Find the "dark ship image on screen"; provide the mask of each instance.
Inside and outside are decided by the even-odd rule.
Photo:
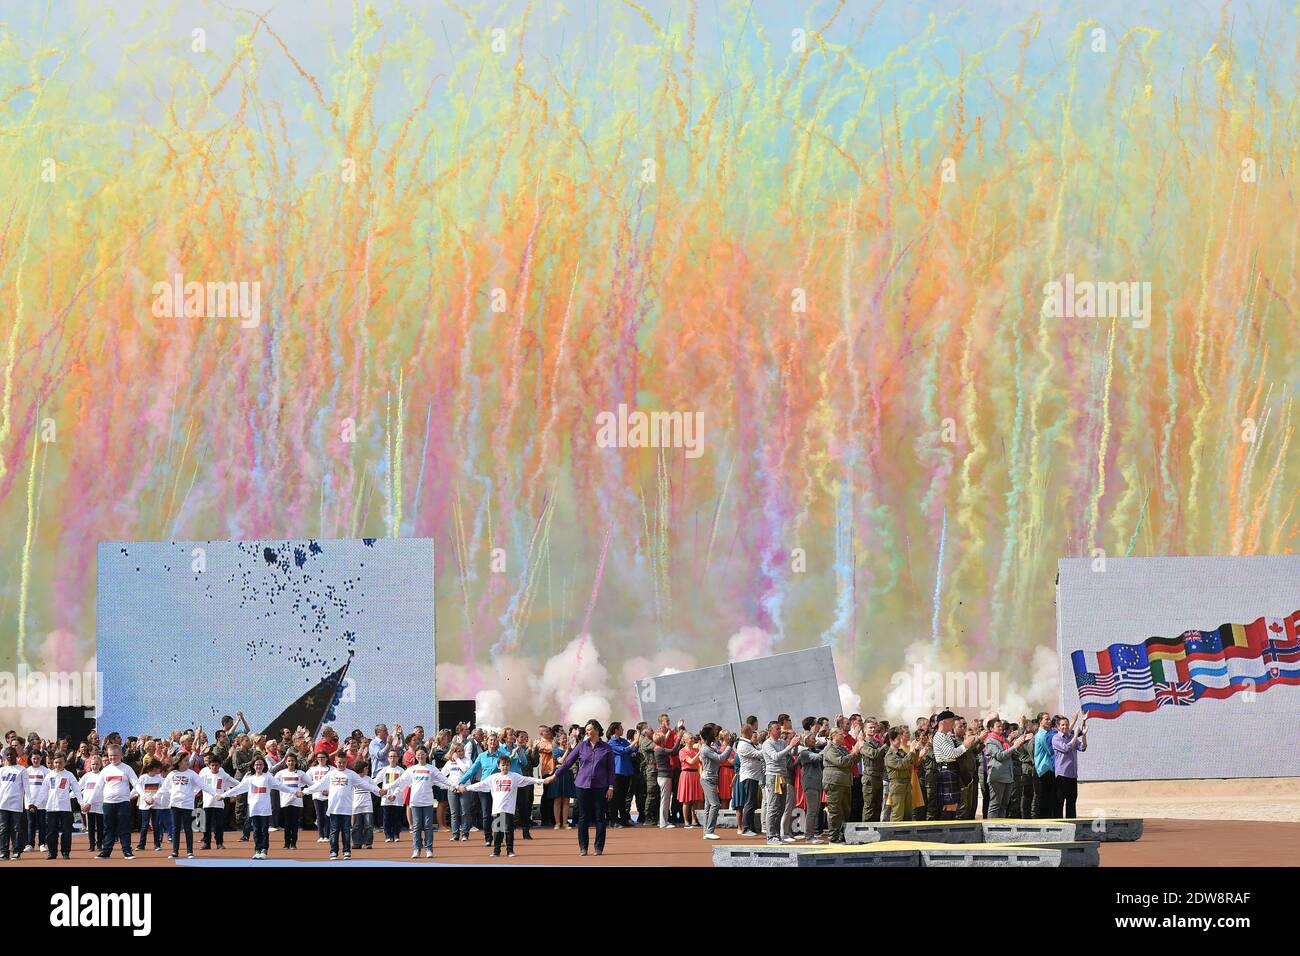
[[[261,733],[268,739],[279,739],[283,730],[287,729],[292,733],[300,727],[306,728],[315,740],[323,726],[336,719],[336,707],[344,694],[346,674],[352,659],[350,654],[347,662],[337,670],[330,674],[291,704],[264,728]]]

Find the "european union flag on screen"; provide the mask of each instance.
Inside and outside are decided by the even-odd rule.
[[[1142,645],[1114,644],[1109,647],[1109,652],[1114,670],[1140,670],[1150,667],[1146,646]]]
[[[1191,631],[1187,633],[1184,645],[1187,655],[1201,654],[1220,655],[1223,650],[1223,644],[1217,631]]]

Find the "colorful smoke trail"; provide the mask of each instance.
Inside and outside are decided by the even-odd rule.
[[[1300,536],[1300,463],[1291,447],[1299,376],[1294,9],[1229,3],[1230,13],[1136,12],[1116,1],[1083,19],[1048,4],[1041,12],[983,14],[986,5],[611,4],[356,5],[312,23],[200,4],[173,15],[143,3],[111,16],[86,8],[63,24],[17,12],[0,32],[0,168],[5,180],[0,253],[0,527],[0,652],[40,661],[44,635],[72,633],[83,656],[94,652],[94,543],[109,539],[421,535],[437,540],[440,658],[468,666],[467,691],[495,686],[506,652],[540,665],[583,631],[611,667],[668,650],[716,664],[742,626],[776,635],[778,651],[832,641],[844,679],[873,707],[910,644],[936,634],[947,656],[1017,676],[1054,633],[1052,580],[1062,555],[1292,553]],[[595,414],[618,407],[704,413],[704,455],[596,447]],[[153,285],[177,274],[195,282],[260,282],[263,320],[155,317]],[[1044,286],[1070,275],[1089,282],[1151,282],[1150,323],[1044,314]]]

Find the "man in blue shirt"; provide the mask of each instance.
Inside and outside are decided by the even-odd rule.
[[[1047,712],[1037,714],[1038,729],[1034,738],[1034,789],[1033,812],[1036,819],[1047,819],[1052,815],[1055,804],[1054,790],[1055,780],[1055,756],[1052,745],[1052,738],[1056,732],[1053,719]]]
[[[613,801],[610,810],[612,821],[610,825],[616,828],[630,827],[634,825],[630,813],[630,795],[635,770],[634,759],[637,752],[637,745],[632,741],[624,738],[622,723],[617,722],[610,724],[607,742],[615,755],[615,777]]]

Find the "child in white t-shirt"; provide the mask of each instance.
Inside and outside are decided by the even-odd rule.
[[[508,857],[514,857],[514,817],[517,793],[522,787],[550,783],[553,778],[526,777],[509,771],[510,758],[504,755],[498,758],[498,770],[477,783],[456,786],[459,793],[470,791],[491,793],[493,843],[491,855],[498,858],[501,854],[501,847],[504,839]]]

